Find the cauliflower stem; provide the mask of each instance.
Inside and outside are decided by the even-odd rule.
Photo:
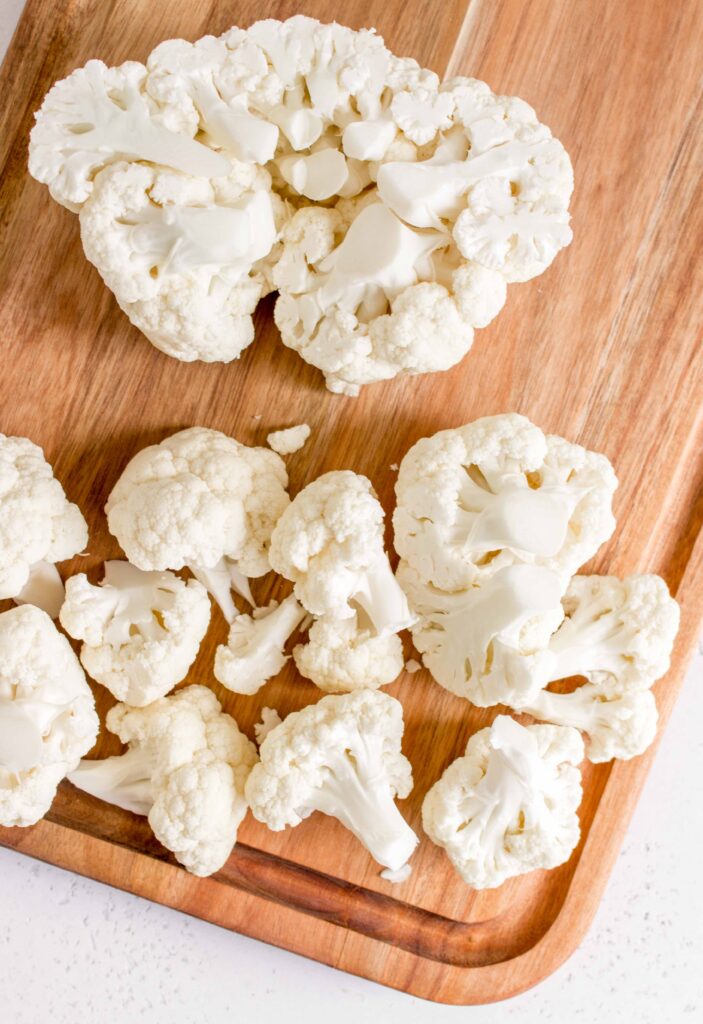
[[[350,596],[350,601],[361,608],[374,628],[376,635],[383,636],[410,627],[415,621],[415,617],[410,611],[405,594],[396,579],[384,551],[368,567],[364,572],[357,590]]]
[[[133,747],[123,754],[96,761],[83,760],[76,769],[67,776],[70,782],[79,789],[101,800],[142,816],[148,815],[154,803],[153,789],[151,780],[155,759],[147,749]]]
[[[243,574],[232,560],[224,556],[214,566],[208,567],[189,565],[188,567],[196,579],[206,588],[222,611],[228,623],[232,623],[239,613],[232,599],[232,590],[246,600],[252,607],[256,607],[251,591],[248,577]]]

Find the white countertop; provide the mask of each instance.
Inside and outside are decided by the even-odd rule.
[[[129,1024],[145,1019],[153,1024],[212,1024],[249,1019],[260,1024],[283,1020],[356,1024],[363,1015],[388,1024],[434,1024],[469,1015],[473,1024],[557,1022],[561,1024],[691,1024],[703,1020],[703,905],[698,876],[703,846],[703,657],[698,656],[687,679],[593,927],[580,949],[562,969],[533,991],[501,1005],[466,1009],[436,1006],[347,975],[0,848],[0,1019],[3,1024]],[[0,55],[4,54],[23,0],[0,0]]]

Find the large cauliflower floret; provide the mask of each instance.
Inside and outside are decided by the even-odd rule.
[[[91,585],[84,573],[68,579],[65,599],[60,614],[61,624],[71,637],[84,641],[79,656],[85,669],[96,681],[107,687],[116,698],[133,706],[142,707],[163,696],[185,677],[197,654],[210,620],[210,602],[205,588],[195,580],[184,581],[170,572],[144,572],[123,561],[105,562],[103,582],[98,586]]]
[[[181,360],[231,361],[254,339],[252,315],[259,299],[268,289],[264,276],[256,267],[269,253],[277,237],[269,174],[259,168],[238,163],[229,176],[210,181],[136,163],[117,163],[98,174],[91,195],[80,211],[81,236],[86,257],[94,264],[128,316],[157,348]]]
[[[406,864],[419,840],[398,812],[394,799],[406,797],[412,788],[412,773],[410,764],[400,751],[403,729],[402,708],[398,700],[378,691],[363,690],[348,694],[324,697],[321,701],[289,716],[266,736],[260,748],[260,760],[247,780],[246,797],[254,816],[275,831],[298,824],[315,810],[335,817],[357,837],[378,863],[395,871]]]
[[[372,631],[359,627],[357,617],[340,619],[323,616],[315,621],[310,630],[307,642],[294,647],[293,656],[300,673],[326,692],[349,692],[365,688],[374,689],[393,683],[403,669],[404,663],[402,642],[396,634],[375,635]]]
[[[107,727],[129,746],[127,753],[99,761],[84,761],[68,776],[74,785],[100,799],[147,817],[156,837],[190,873],[204,877],[220,869],[229,857],[247,807],[244,795],[245,782],[257,758],[255,746],[240,731],[234,719],[223,711],[213,692],[204,686],[192,685],[140,709],[119,703],[107,715]]]
[[[295,594],[303,606],[314,616],[328,615],[340,619],[350,618],[361,612],[377,635],[398,632],[412,622],[405,595],[395,579],[383,543],[383,510],[368,479],[351,471],[333,471],[323,475],[303,489],[281,516],[272,534],[269,555],[271,568],[295,583]]]
[[[169,131],[159,120],[159,109],[144,92],[147,69],[139,62],[129,61],[117,68],[108,68],[102,61],[92,60],[52,87],[36,115],[36,122],[30,135],[29,170],[36,179],[47,184],[54,199],[75,212],[92,193],[95,174],[108,164],[118,160],[147,161],[197,176],[220,176],[228,173],[228,161],[191,137],[195,132]]]
[[[78,507],[67,500],[61,485],[54,477],[52,467],[45,459],[42,449],[25,437],[10,437],[0,434],[0,599],[14,598],[18,603],[37,604],[53,617],[57,615],[63,599],[63,584],[53,563],[70,558],[84,548],[88,539],[87,525]]]
[[[232,622],[227,644],[218,646],[215,658],[214,677],[228,689],[234,692],[251,695],[255,693],[270,679],[277,675],[289,659],[284,650],[287,641],[306,617],[306,613],[293,594],[279,604],[275,601],[265,608],[257,608],[253,615],[239,615]]]
[[[420,616],[412,629],[413,642],[425,665],[438,683],[458,696],[468,699],[476,706],[485,707],[501,704],[516,705],[536,696],[544,685],[551,659],[547,649],[550,637],[563,618],[561,599],[562,588],[559,576],[541,566],[516,564],[499,569],[480,585],[447,594],[424,582],[407,563],[401,562],[397,577],[408,596],[412,610]]]
[[[287,475],[283,459],[268,449],[247,447],[217,430],[195,427],[176,433],[159,444],[145,448],[132,459],[113,488],[106,505],[109,527],[134,565],[148,571],[188,567],[211,592],[230,623],[237,614],[229,591],[233,587],[252,603],[247,577],[258,577],[269,571],[268,548],[273,527],[288,505]]]
[[[565,585],[570,575],[594,554],[615,528],[610,504],[618,482],[607,457],[550,434],[546,436],[522,415],[511,413],[479,419],[463,427],[443,431],[417,442],[403,458],[396,485],[397,507],[393,518],[396,549],[424,580],[443,590],[458,590],[482,581],[504,566],[519,563],[538,564],[559,574]]]
[[[581,775],[578,766],[583,757],[583,744],[576,730],[554,726],[523,726],[506,716],[499,716],[491,726],[471,736],[464,755],[453,762],[426,795],[422,810],[424,830],[433,841],[444,848],[457,871],[467,884],[477,889],[497,887],[510,878],[537,869],[551,869],[567,861],[581,836],[577,811],[582,798]]]
[[[79,662],[65,637],[60,634],[47,614],[36,607],[29,605],[0,613],[0,826],[29,826],[38,821],[49,810],[59,783],[78,763],[94,744],[99,728],[93,696]]]

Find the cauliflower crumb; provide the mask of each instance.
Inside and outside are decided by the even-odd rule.
[[[396,472],[400,469],[398,463],[394,463],[390,465],[389,469],[394,472]]]
[[[404,882],[409,878],[412,873],[412,867],[408,862],[399,869],[395,870],[387,868],[378,873],[381,878],[394,884],[399,884]]]
[[[261,721],[254,725],[254,731],[257,744],[260,746],[271,731],[282,723],[282,719],[276,709],[264,707],[261,712]]]
[[[415,673],[421,670],[422,666],[420,662],[413,658],[406,660],[404,668],[406,672],[411,673]]]
[[[311,428],[306,424],[301,424],[284,429],[272,432],[267,435],[267,443],[270,448],[278,454],[283,456],[295,453],[303,447],[311,434]]]

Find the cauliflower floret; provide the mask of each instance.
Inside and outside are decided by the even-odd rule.
[[[205,588],[195,580],[184,581],[170,572],[145,572],[123,561],[108,561],[104,567],[104,578],[100,586],[92,586],[84,573],[69,579],[66,586],[66,599],[60,613],[61,624],[71,637],[84,641],[79,656],[85,669],[96,681],[107,687],[116,698],[137,707],[142,707],[163,696],[185,677],[196,657],[210,620],[210,603]]]
[[[227,644],[218,646],[215,657],[214,672],[215,678],[231,691],[250,695],[255,693],[270,679],[279,673],[289,658],[283,653],[286,642],[307,614],[292,594],[280,604],[273,602],[265,608],[258,608],[253,617],[249,615],[238,615],[232,623]]]
[[[270,448],[281,456],[285,456],[296,452],[303,448],[311,433],[311,428],[306,424],[300,424],[291,427],[276,431],[270,432],[267,436],[267,443]]]
[[[72,784],[98,798],[147,817],[156,837],[191,874],[207,876],[223,867],[236,841],[237,831],[247,809],[243,788],[257,757],[255,745],[241,733],[234,719],[223,711],[214,694],[206,686],[192,685],[140,709],[119,703],[107,713],[107,727],[130,747],[125,754],[99,761],[84,761],[68,776]]]
[[[78,763],[94,744],[99,728],[93,696],[79,662],[65,637],[60,634],[47,614],[29,604],[0,614],[0,826],[30,826],[44,816],[53,801],[58,784]]]
[[[261,759],[247,780],[246,797],[254,816],[275,831],[298,824],[315,810],[335,817],[357,837],[379,864],[397,870],[409,860],[418,840],[398,811],[393,798],[407,796],[412,787],[411,766],[400,750],[403,730],[402,707],[394,698],[378,691],[362,690],[349,694],[325,697],[316,704],[291,714],[265,737],[260,750]]]
[[[401,562],[397,577],[419,619],[412,629],[413,642],[426,666],[440,685],[477,706],[486,707],[501,703],[515,706],[535,696],[543,688],[551,659],[546,648],[551,635],[564,618],[561,602],[562,587],[559,577],[549,570],[535,565],[504,566],[481,584],[461,591],[445,593],[425,583],[407,563]]]
[[[88,539],[87,525],[78,507],[68,502],[61,485],[54,477],[52,468],[45,459],[42,449],[26,438],[0,435],[0,599],[14,598],[19,603],[36,604],[53,617],[57,615],[64,596],[63,584],[53,563],[70,558],[84,548]]]
[[[303,489],[280,517],[272,534],[269,554],[270,566],[295,584],[295,593],[302,605],[314,616],[328,615],[340,619],[350,618],[362,611],[376,635],[398,632],[413,621],[404,595],[394,576],[383,546],[383,510],[368,479],[350,471],[334,471],[323,475]]]
[[[80,211],[81,238],[86,256],[93,263],[127,315],[157,348],[183,361],[228,361],[237,358],[254,337],[252,314],[266,286],[263,276],[255,270],[257,262],[267,257],[278,236],[268,174],[261,169],[236,167],[230,177],[210,182],[139,164],[118,163],[98,174],[92,194]]]
[[[218,431],[195,426],[176,433],[159,444],[145,448],[132,459],[109,495],[106,507],[109,527],[134,565],[148,571],[188,567],[215,597],[230,623],[237,614],[229,591],[232,586],[252,603],[247,577],[259,577],[270,570],[267,552],[273,527],[289,503],[285,465],[280,457],[269,449],[248,447]]]
[[[267,707],[263,707],[261,713],[261,721],[254,724],[254,730],[257,744],[260,746],[268,734],[281,724],[282,720],[277,710]]]
[[[422,809],[423,829],[434,842],[443,847],[457,871],[466,883],[476,889],[495,888],[510,878],[536,869],[551,869],[567,861],[581,836],[577,811],[582,798],[581,774],[578,766],[583,757],[583,744],[576,730],[554,726],[523,726],[506,716],[499,716],[490,728],[483,729],[470,738],[464,755],[453,762],[426,795]]]
[[[391,683],[397,678],[404,666],[402,642],[395,633],[377,636],[370,630],[359,627],[357,617],[340,619],[322,616],[311,626],[307,643],[294,647],[293,656],[300,673],[326,692],[348,692],[366,688],[374,690]]]
[[[54,200],[76,212],[92,192],[95,175],[100,169],[117,160],[146,160],[196,176],[213,177],[228,174],[228,160],[189,136],[167,130],[158,120],[158,109],[144,94],[146,67],[132,60],[116,68],[108,68],[102,61],[92,60],[52,86],[36,116],[36,121],[30,136],[29,171],[37,180],[47,184]]]
[[[443,431],[417,442],[402,460],[396,485],[398,504],[393,518],[396,550],[426,581],[447,592],[477,584],[504,566],[522,562],[545,566],[560,575],[564,581],[599,548],[615,529],[610,500],[618,484],[608,458],[552,435],[546,436],[523,415],[506,414],[482,418],[462,427]]]

